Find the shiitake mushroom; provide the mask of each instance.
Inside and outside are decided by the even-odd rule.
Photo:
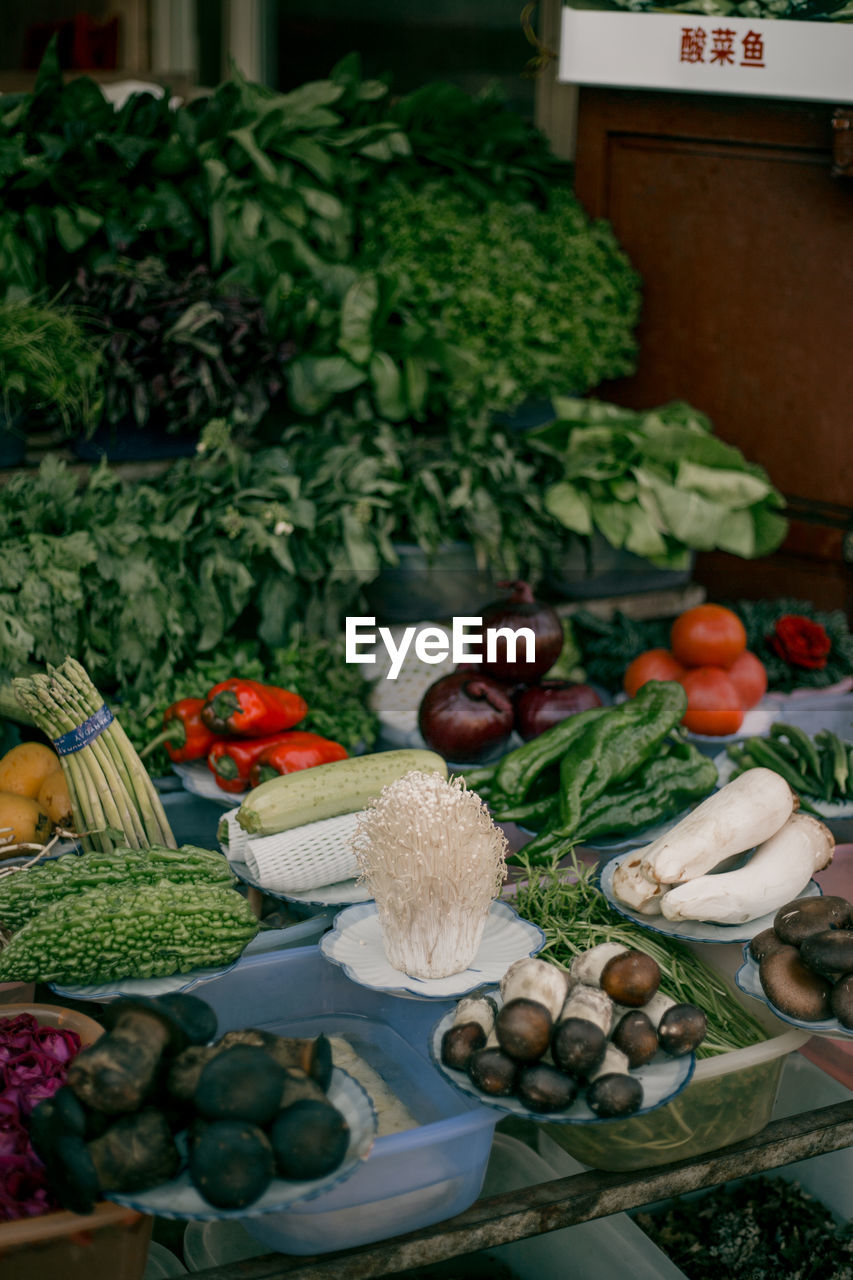
[[[537,1001],[524,997],[520,997],[503,1004],[496,1017],[494,1028],[499,1043],[504,1052],[517,1061],[527,1063],[537,1061],[548,1048],[553,1024],[551,1013],[544,1005]]]
[[[607,961],[601,972],[600,987],[618,1004],[630,1007],[639,1007],[648,1003],[659,987],[661,979],[661,971],[654,958],[639,950],[629,949]]]
[[[781,950],[765,957],[759,965],[758,973],[760,985],[769,1002],[786,1016],[808,1022],[822,1021],[832,1016],[831,996],[832,986],[830,981],[804,964],[797,946],[787,946]]]
[[[655,1056],[659,1048],[658,1033],[649,1016],[639,1009],[634,1009],[622,1016],[611,1036],[612,1043],[626,1055],[630,1067],[634,1069],[646,1064]]]
[[[853,929],[829,929],[809,935],[801,944],[799,949],[802,962],[817,972],[833,980],[853,970]]]
[[[853,921],[853,904],[839,896],[825,895],[818,897],[808,897],[792,900],[778,909],[774,918],[773,927],[779,939],[788,945],[798,946],[810,935],[832,929],[848,929]]]
[[[245,1207],[260,1198],[275,1174],[275,1163],[271,1142],[261,1128],[243,1120],[216,1120],[199,1128],[190,1147],[188,1165],[190,1178],[204,1199],[216,1207],[232,1209]]]
[[[845,1028],[853,1029],[853,973],[847,973],[834,984],[831,994],[831,1005],[832,1011],[837,1019]]]
[[[765,957],[778,951],[788,944],[780,938],[775,929],[771,926],[754,935],[749,943],[749,954],[755,963],[759,964]]]
[[[515,1094],[529,1109],[538,1113],[546,1113],[562,1111],[568,1108],[574,1101],[578,1093],[579,1085],[575,1079],[548,1063],[538,1062],[522,1067],[519,1073]]]
[[[288,1106],[277,1115],[269,1132],[277,1173],[284,1179],[301,1181],[316,1179],[327,1175],[339,1167],[345,1156],[350,1142],[350,1129],[342,1113],[328,1101],[305,1099]]]

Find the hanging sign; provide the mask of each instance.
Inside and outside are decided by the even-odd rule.
[[[853,102],[853,24],[788,20],[766,20],[694,13],[666,14],[604,11],[563,7],[558,79],[567,83],[819,100],[840,103]]]

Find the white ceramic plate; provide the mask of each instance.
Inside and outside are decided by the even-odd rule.
[[[172,768],[179,777],[185,790],[201,797],[221,803],[225,808],[232,808],[240,805],[249,794],[248,790],[237,792],[227,792],[219,787],[205,761],[173,764]]]
[[[840,1039],[853,1039],[853,1030],[846,1028],[835,1018],[813,1022],[791,1017],[782,1012],[767,999],[759,979],[759,967],[749,954],[748,942],[743,948],[744,962],[735,975],[735,983],[741,991],[758,1000],[771,1010],[776,1017],[789,1024],[807,1031],[814,1035]]]
[[[841,802],[829,802],[809,796],[805,796],[810,806],[824,819],[841,819],[853,817],[853,799]],[[718,773],[718,787],[721,787],[730,780],[735,768],[735,762],[723,751],[714,760]]]
[[[437,1068],[459,1091],[483,1104],[497,1109],[509,1115],[546,1122],[570,1124],[609,1124],[611,1119],[596,1116],[589,1107],[581,1093],[567,1109],[548,1113],[532,1111],[518,1099],[512,1096],[498,1097],[484,1093],[474,1085],[467,1073],[447,1067],[441,1062],[441,1046],[444,1033],[453,1023],[455,1010],[450,1010],[435,1024],[430,1039],[430,1053]],[[684,1089],[691,1079],[695,1066],[695,1054],[674,1058],[659,1053],[650,1063],[629,1073],[641,1082],[643,1089],[643,1104],[631,1117],[645,1114],[671,1101]],[[494,998],[500,1003],[499,993],[489,992]]]
[[[246,863],[236,859],[229,859],[229,865],[240,880],[274,899],[293,902],[309,906],[341,906],[370,901],[372,897],[366,885],[359,883],[358,879],[354,878],[299,892],[291,891],[287,892],[270,890],[253,877]]]
[[[175,992],[188,992],[200,984],[221,976],[235,968],[247,956],[276,949],[287,945],[289,929],[285,928],[280,930],[265,930],[259,933],[250,941],[236,960],[223,967],[199,969],[184,973],[160,977],[140,979],[121,979],[98,985],[73,985],[47,984],[56,994],[72,999],[102,1003],[125,996],[140,996],[153,997]]]
[[[652,932],[688,941],[723,944],[737,942],[747,942],[759,932],[772,926],[776,911],[771,912],[753,920],[739,924],[728,925],[699,921],[669,921],[662,915],[646,915],[632,909],[616,897],[613,891],[613,875],[616,869],[628,855],[627,851],[614,857],[601,868],[599,874],[600,887],[609,904],[620,914]],[[822,890],[815,880],[810,881],[797,897],[808,897],[821,896]]]
[[[444,999],[455,998],[484,985],[498,982],[512,962],[521,958],[537,954],[545,944],[545,934],[539,927],[524,919],[507,903],[497,900],[491,905],[480,946],[470,967],[465,971],[440,979],[420,979],[409,976],[392,967],[386,958],[376,902],[350,906],[336,916],[333,928],[320,939],[320,948],[327,959],[340,966],[351,980],[365,987],[418,999]]]
[[[373,1103],[361,1085],[340,1068],[334,1067],[327,1093],[329,1100],[343,1115],[350,1129],[350,1143],[342,1165],[325,1177],[309,1181],[292,1181],[275,1178],[257,1202],[242,1208],[231,1210],[218,1208],[206,1202],[192,1183],[186,1170],[170,1181],[142,1192],[128,1193],[109,1192],[111,1200],[141,1212],[172,1220],[209,1221],[217,1219],[239,1219],[283,1211],[321,1195],[349,1178],[368,1156],[376,1136],[377,1118]]]

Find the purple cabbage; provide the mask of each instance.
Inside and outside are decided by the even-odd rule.
[[[24,1013],[0,1019],[0,1221],[41,1215],[60,1207],[48,1184],[44,1168],[31,1146],[26,1122],[34,1107],[58,1090],[66,1080],[68,1064],[82,1046],[78,1033],[66,1029],[40,1025],[33,1015]]]

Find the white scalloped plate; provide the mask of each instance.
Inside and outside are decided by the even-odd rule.
[[[779,1019],[791,1025],[809,1032],[813,1035],[839,1039],[853,1039],[853,1029],[845,1028],[836,1018],[817,1021],[808,1021],[794,1018],[782,1012],[769,1001],[762,988],[759,977],[759,967],[749,954],[749,947],[747,942],[743,947],[744,962],[735,975],[735,983],[741,991],[764,1004]]]
[[[660,1053],[648,1064],[629,1073],[643,1084],[643,1105],[629,1117],[602,1118],[595,1115],[580,1094],[566,1110],[543,1113],[530,1110],[517,1098],[510,1096],[499,1097],[487,1094],[476,1087],[465,1072],[446,1067],[441,1060],[441,1044],[445,1032],[453,1023],[456,1010],[450,1010],[435,1024],[430,1039],[430,1053],[437,1068],[460,1092],[481,1103],[513,1116],[551,1123],[593,1125],[611,1123],[615,1120],[643,1115],[672,1101],[688,1084],[695,1068],[695,1054],[673,1058]],[[496,999],[500,1003],[499,993],[490,992]]]
[[[599,871],[599,885],[610,906],[620,914],[654,933],[687,941],[720,944],[747,942],[759,932],[772,926],[775,915],[775,910],[756,919],[739,924],[726,925],[695,920],[683,921],[669,921],[662,915],[646,915],[632,909],[616,897],[613,890],[613,876],[616,869],[631,852],[627,851],[609,860]],[[813,897],[823,895],[820,886],[812,879],[796,897]]]
[[[219,1219],[238,1219],[285,1211],[325,1193],[349,1178],[370,1154],[377,1132],[377,1115],[371,1099],[361,1085],[342,1069],[334,1066],[327,1092],[328,1099],[343,1115],[350,1129],[350,1142],[342,1164],[326,1177],[309,1181],[291,1181],[275,1178],[260,1198],[246,1207],[230,1210],[218,1208],[208,1203],[193,1185],[186,1170],[170,1181],[142,1192],[127,1193],[109,1192],[109,1199],[143,1213],[172,1220],[209,1221]]]
[[[480,946],[469,969],[442,979],[420,979],[412,977],[392,967],[386,958],[377,906],[371,902],[348,907],[336,916],[333,928],[320,939],[319,947],[328,960],[340,966],[351,980],[363,986],[393,994],[422,999],[446,999],[458,997],[486,984],[497,983],[514,960],[537,954],[545,944],[545,934],[538,926],[524,919],[507,903],[497,900],[491,904]]]

